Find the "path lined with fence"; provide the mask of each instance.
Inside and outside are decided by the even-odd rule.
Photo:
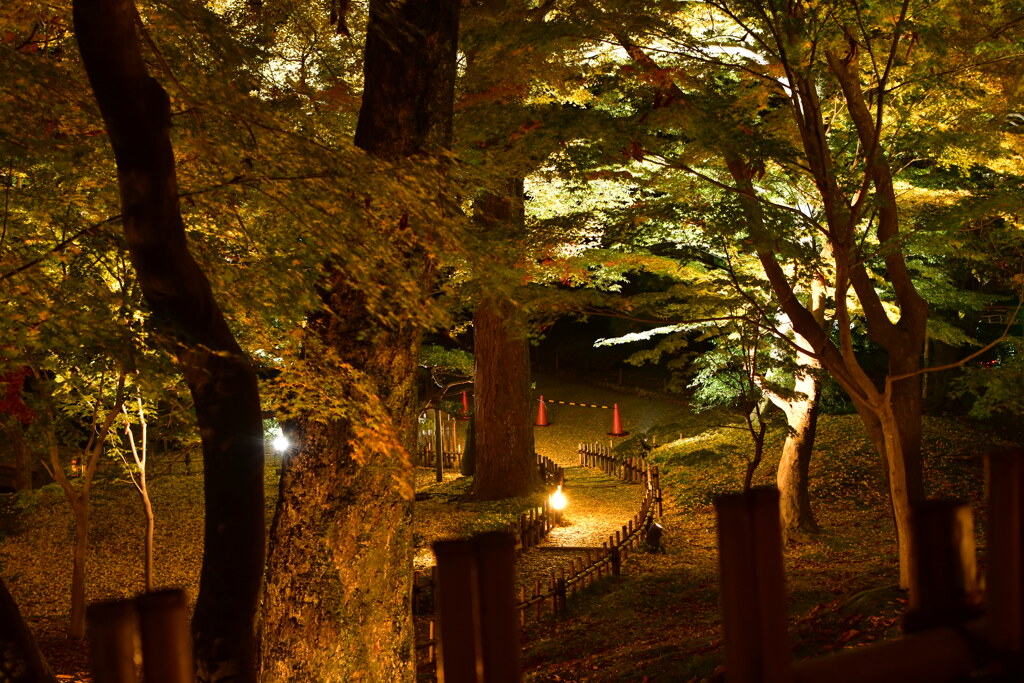
[[[557,616],[567,611],[571,595],[603,578],[619,574],[623,563],[644,544],[645,535],[660,514],[661,494],[658,470],[639,459],[618,463],[600,447],[577,445],[578,466],[563,468],[544,456],[536,456],[548,485],[562,485],[570,500],[565,512],[554,511],[549,504],[528,511],[505,531],[511,542],[511,552],[493,535],[486,535],[481,541],[461,540],[434,544],[439,564],[449,563],[447,579],[437,567],[414,575],[414,610],[421,615],[434,614],[437,609],[459,610],[460,622],[449,627],[448,638],[462,640],[461,634],[472,628],[473,613],[463,608],[479,598],[479,589],[468,577],[483,570],[512,575],[516,588],[514,608],[519,626],[525,626],[528,620]],[[435,620],[430,621],[426,639],[418,642],[420,666],[435,666],[438,641]],[[550,549],[564,553],[557,557],[549,556]]]

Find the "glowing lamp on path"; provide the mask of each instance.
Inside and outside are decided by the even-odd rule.
[[[561,512],[567,505],[567,499],[561,488],[560,484],[554,493],[551,494],[549,498],[551,508],[556,511]]]
[[[282,434],[277,436],[272,443],[272,447],[278,452],[283,452],[288,449],[290,444],[288,439]]]

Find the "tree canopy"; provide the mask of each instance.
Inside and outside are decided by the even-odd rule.
[[[909,506],[921,497],[920,414],[958,391],[976,415],[1020,413],[1020,303],[1024,289],[1022,16],[1016,1],[738,0],[627,2],[488,0],[463,6],[457,34],[388,0],[320,5],[292,0],[124,0],[116,5],[139,14],[130,28],[143,78],[135,94],[150,103],[121,122],[130,126],[159,114],[174,182],[161,208],[174,204],[178,217],[141,252],[131,184],[153,149],[119,141],[110,113],[127,98],[101,93],[108,66],[83,68],[91,53],[76,40],[71,1],[16,0],[0,6],[0,203],[0,304],[8,324],[0,328],[0,375],[21,394],[26,372],[59,387],[47,397],[70,423],[104,396],[101,379],[115,373],[180,414],[193,409],[173,368],[192,353],[215,364],[230,357],[262,381],[261,405],[321,451],[352,456],[334,473],[345,485],[386,488],[397,509],[407,504],[412,379],[424,333],[453,336],[479,311],[478,325],[523,363],[526,340],[561,316],[609,315],[632,319],[642,335],[670,332],[646,357],[701,345],[711,325],[722,333],[701,370],[679,361],[703,398],[722,399],[723,369],[739,369],[745,410],[769,394],[787,399],[821,389],[801,381],[827,372],[853,402],[878,450],[896,511],[904,583],[909,583]],[[173,287],[149,273],[185,254],[209,317],[197,323],[193,306],[170,303]],[[285,487],[311,491],[322,469],[298,459]],[[286,587],[289,561],[283,514],[274,575]],[[329,504],[360,513],[354,495]],[[395,567],[410,539],[396,536]],[[530,393],[522,376],[513,404]],[[287,609],[270,616],[284,630]]]

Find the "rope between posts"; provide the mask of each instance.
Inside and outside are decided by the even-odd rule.
[[[552,404],[567,405],[577,407],[583,407],[605,409],[610,409],[613,407],[608,405],[591,404],[584,402],[562,401],[544,398],[542,399],[545,404]]]

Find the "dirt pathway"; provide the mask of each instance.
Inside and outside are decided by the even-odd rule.
[[[545,408],[550,427],[535,427],[535,448],[538,453],[565,467],[566,483],[565,492],[569,502],[563,516],[563,524],[553,529],[539,549],[521,554],[516,571],[521,584],[530,585],[538,578],[543,579],[568,560],[581,554],[583,548],[598,548],[638,512],[644,490],[640,484],[628,484],[608,476],[598,470],[579,466],[577,452],[579,442],[614,445],[614,438],[606,435],[612,428],[612,405],[618,402],[623,428],[628,432],[643,432],[655,423],[689,415],[689,411],[682,405],[580,384],[560,378],[541,376],[536,381],[535,396],[545,396]],[[558,546],[565,550],[552,550]]]
[[[576,465],[577,461],[577,447],[579,443],[614,443],[614,438],[606,435],[612,429],[613,405],[618,403],[623,428],[631,433],[643,432],[658,422],[670,421],[677,417],[681,419],[690,415],[689,409],[684,405],[583,384],[558,376],[539,375],[535,379],[534,397],[544,396],[549,427],[535,429],[536,451],[564,466]],[[536,416],[537,406],[536,400],[532,408],[532,415]],[[569,405],[570,402],[585,405],[584,407]]]

